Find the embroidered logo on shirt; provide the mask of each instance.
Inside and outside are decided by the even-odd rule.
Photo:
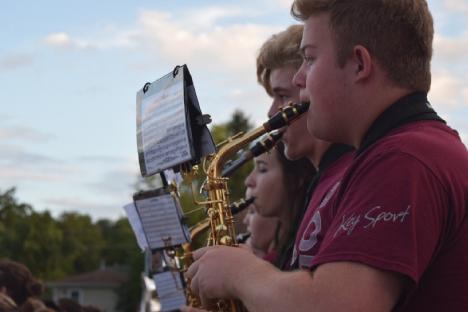
[[[402,211],[398,212],[386,211],[382,211],[382,206],[376,206],[370,209],[365,213],[364,218],[360,213],[359,215],[343,216],[342,221],[340,225],[336,231],[333,237],[336,237],[340,232],[345,232],[348,236],[352,234],[356,227],[363,221],[367,221],[367,223],[360,226],[364,229],[374,229],[378,224],[385,223],[396,223],[398,222],[403,223],[407,218],[410,213],[411,205],[408,205],[406,209]]]

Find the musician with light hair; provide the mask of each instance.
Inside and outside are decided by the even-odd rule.
[[[311,102],[307,117],[309,133],[323,140],[351,144],[357,151],[339,184],[329,210],[332,220],[328,222],[318,251],[308,262],[310,270],[282,272],[257,260],[247,252],[236,248],[219,246],[202,249],[195,253],[196,262],[190,267],[188,274],[192,279],[192,289],[206,302],[212,298],[238,298],[252,311],[464,311],[468,309],[468,299],[465,288],[468,277],[468,206],[468,153],[457,133],[446,125],[429,104],[427,97],[431,80],[430,63],[432,55],[433,23],[426,0],[384,0],[294,0],[292,14],[305,23],[300,50],[303,62],[293,81]]]
[[[320,224],[324,222],[320,216],[329,208],[323,206],[319,209],[321,198],[333,196],[334,185],[338,184],[343,173],[352,158],[351,147],[341,144],[333,144],[311,135],[307,132],[307,120],[304,116],[299,120],[285,128],[282,138],[285,156],[289,159],[294,159],[306,157],[316,169],[317,173],[307,187],[307,200],[301,213],[297,214],[297,219],[294,226],[294,230],[289,233],[289,248],[282,251],[279,256],[279,267],[283,270],[292,270],[300,267],[307,268],[307,259],[314,255],[317,250],[324,233]],[[298,53],[301,41],[303,25],[292,25],[284,31],[274,35],[262,45],[257,60],[257,79],[273,100],[268,113],[269,118],[290,102],[297,102],[308,99],[301,98],[300,90],[293,82],[294,75],[302,63],[302,56]]]

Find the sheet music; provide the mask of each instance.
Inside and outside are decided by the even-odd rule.
[[[157,249],[172,246],[180,245],[188,241],[179,217],[177,202],[170,194],[166,194],[160,196],[136,200],[135,202],[137,209],[146,238],[151,249]]]
[[[192,158],[187,125],[187,120],[184,101],[184,86],[182,70],[174,79],[172,73],[155,82],[151,89],[156,91],[143,97],[139,106],[139,111],[136,113],[141,117],[138,121],[141,138],[141,145],[140,149],[143,151],[147,173],[152,174],[188,161]]]
[[[142,251],[143,251],[148,248],[148,243],[146,239],[140,219],[140,218],[137,212],[136,207],[133,202],[128,204],[123,207],[125,211],[130,224],[132,229],[134,233],[138,244]]]
[[[161,311],[173,311],[178,310],[181,306],[186,305],[186,299],[185,294],[182,283],[180,273],[176,272],[166,271],[167,272],[159,273],[154,275],[154,279],[156,286],[156,291],[157,291],[161,306]]]

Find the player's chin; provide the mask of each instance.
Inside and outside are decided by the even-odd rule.
[[[284,152],[285,156],[288,160],[293,161],[300,159],[301,157],[294,148],[293,146],[285,146],[285,150]]]

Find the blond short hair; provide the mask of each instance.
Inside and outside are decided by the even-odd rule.
[[[257,80],[265,89],[267,93],[271,96],[273,95],[270,80],[271,71],[279,67],[288,66],[299,68],[302,62],[302,59],[299,53],[303,29],[303,25],[291,25],[285,30],[271,36],[261,47],[257,59]]]

